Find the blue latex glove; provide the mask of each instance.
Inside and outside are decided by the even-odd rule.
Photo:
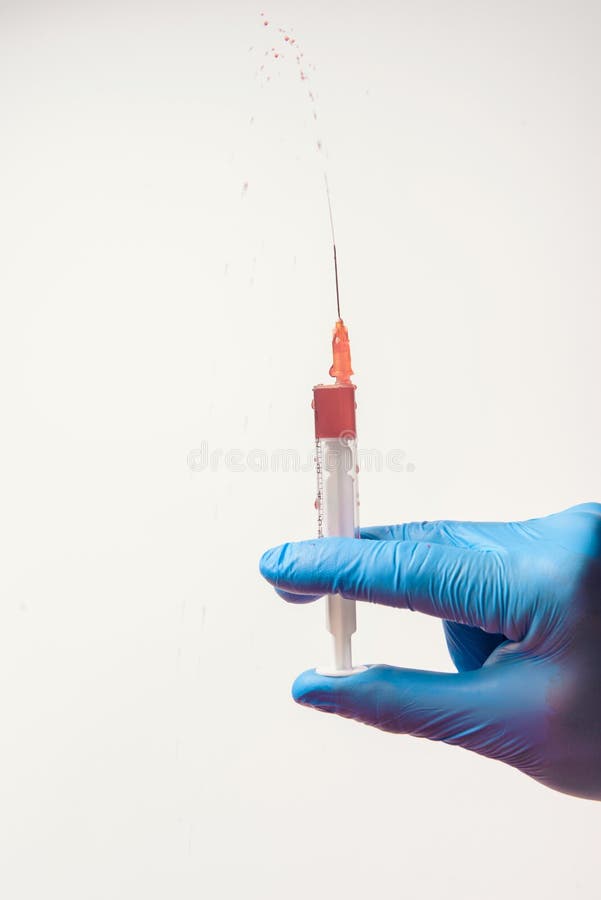
[[[287,601],[306,602],[331,591],[345,596],[433,615],[443,619],[447,643],[459,675],[377,665],[345,678],[320,676],[313,669],[302,674],[293,685],[293,698],[299,702],[392,732],[405,733],[458,745],[509,764],[554,789],[590,799],[601,799],[601,504],[588,503],[548,517],[515,523],[428,522],[362,529],[362,540],[330,538],[285,544],[265,552],[261,560],[261,573]]]

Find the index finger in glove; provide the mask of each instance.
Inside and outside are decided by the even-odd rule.
[[[339,593],[344,597],[414,610],[448,620],[479,627],[493,633],[502,633],[512,640],[521,640],[526,629],[511,615],[507,557],[497,551],[468,549],[438,544],[409,541],[378,541],[347,538],[325,538],[281,545],[264,553],[260,565],[263,576],[287,599],[317,597],[329,593]]]

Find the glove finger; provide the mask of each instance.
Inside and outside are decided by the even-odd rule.
[[[260,564],[262,575],[276,588],[292,594],[319,595],[338,592],[345,597],[414,610],[464,624],[477,626],[491,633],[501,633],[516,641],[524,636],[526,625],[511,607],[509,561],[504,555],[491,551],[476,551],[430,543],[394,541],[368,541],[349,538],[327,538],[282,545],[264,553]]]
[[[540,685],[529,691],[525,690],[521,676],[517,679],[507,675],[507,666],[492,666],[488,669],[460,674],[439,673],[378,665],[360,673],[345,677],[320,676],[312,669],[296,678],[292,690],[293,697],[298,703],[355,720],[388,732],[408,734],[461,746],[485,756],[503,760],[524,769],[535,776],[531,747],[543,739],[544,719],[540,714]]]

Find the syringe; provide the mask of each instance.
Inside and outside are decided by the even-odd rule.
[[[315,462],[317,473],[317,520],[319,537],[359,537],[359,500],[357,486],[357,430],[355,422],[355,386],[351,381],[351,354],[347,330],[341,318],[335,324],[332,345],[334,360],[330,373],[336,380],[334,384],[317,384],[313,389],[313,408],[315,412]],[[338,594],[327,594],[327,627],[333,638],[334,646],[334,662],[331,668],[319,670],[325,675],[348,675],[354,671],[350,639],[357,629],[357,617],[354,600],[349,600]]]
[[[328,179],[324,173],[332,238],[336,293],[337,315],[332,342],[333,362],[328,374],[336,380],[333,384],[319,384],[313,387],[313,406],[315,417],[315,426],[317,489],[318,537],[359,537],[358,465],[357,457],[355,385],[351,382],[352,368],[348,332],[341,317],[336,244]],[[318,669],[319,674],[341,676],[363,671],[364,667],[353,667],[351,639],[356,630],[356,602],[336,594],[327,595],[327,628],[333,638],[333,667]]]
[[[333,350],[333,363],[329,373],[336,381],[332,384],[318,384],[313,389],[313,406],[315,417],[318,529],[318,537],[358,537],[358,499],[355,385],[349,380],[352,373],[348,331],[340,317],[335,324],[332,346]],[[361,671],[363,667],[353,667],[351,641],[356,628],[356,605],[354,600],[343,598],[339,593],[327,595],[327,627],[333,638],[333,667],[318,670],[321,674],[341,676]]]

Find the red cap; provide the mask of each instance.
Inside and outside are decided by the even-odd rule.
[[[315,438],[356,438],[356,424],[355,411],[356,407],[355,396],[356,385],[346,383],[344,384],[324,384],[316,385],[313,389],[314,399],[312,404],[315,415]]]

